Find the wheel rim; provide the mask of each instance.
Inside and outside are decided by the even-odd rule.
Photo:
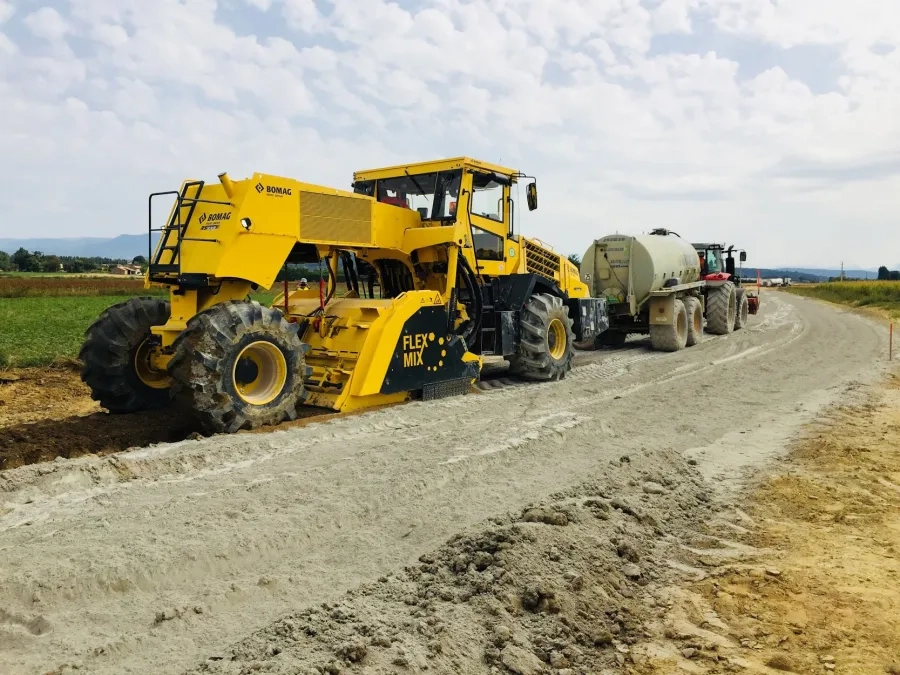
[[[559,359],[565,354],[566,348],[566,333],[564,325],[560,319],[555,318],[549,323],[548,338],[548,345],[551,357],[554,359]]]
[[[679,339],[686,337],[687,331],[687,320],[686,313],[682,312],[678,312],[676,320],[676,329]]]
[[[150,359],[152,352],[152,348],[145,339],[138,347],[134,354],[134,359],[133,361],[135,373],[141,382],[150,387],[156,389],[167,389],[171,384],[168,374],[164,371],[158,370],[153,367]]]
[[[234,388],[242,400],[251,405],[265,405],[276,399],[283,390],[287,381],[287,364],[284,354],[275,344],[267,341],[256,341],[243,348],[235,361],[233,372]]]

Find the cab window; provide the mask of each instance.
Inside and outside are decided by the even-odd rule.
[[[474,246],[477,258],[484,260],[503,260],[504,246],[504,239],[496,234],[489,232],[475,226],[472,226],[474,242]]]
[[[503,193],[503,185],[496,182],[493,175],[475,172],[473,176],[473,190],[471,211],[472,215],[483,217],[499,222],[503,222],[504,218]]]

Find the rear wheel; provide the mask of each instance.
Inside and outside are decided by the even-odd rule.
[[[157,371],[151,365],[149,340],[152,326],[164,325],[168,320],[170,312],[169,301],[158,298],[138,297],[112,306],[106,309],[88,329],[79,357],[82,362],[81,379],[91,390],[91,397],[111,413],[120,414],[160,408],[170,403],[170,379],[165,371]]]
[[[747,324],[749,313],[749,300],[743,290],[739,290],[737,305],[737,309],[734,328],[736,331],[742,328]]]
[[[253,302],[230,301],[215,306],[193,317],[175,343],[175,354],[168,368],[175,382],[175,400],[192,413],[206,431],[232,433],[242,429],[251,429],[265,425],[276,425],[283,421],[297,419],[297,406],[307,397],[303,382],[307,372],[304,355],[306,350],[298,335],[298,325],[285,320],[281,312]]]
[[[688,296],[683,299],[688,319],[688,328],[686,346],[694,346],[702,341],[703,329],[703,320],[702,305],[700,299],[692,296]]]
[[[516,353],[510,359],[510,372],[531,380],[554,380],[564,378],[567,371],[571,369],[574,356],[574,334],[572,329],[573,321],[569,318],[568,309],[563,303],[561,298],[543,293],[538,293],[531,296],[520,314],[520,341]]]
[[[650,330],[651,343],[654,350],[672,352],[680,350],[686,346],[688,331],[688,315],[682,299],[676,299],[674,303],[673,322],[669,325],[651,325]]]
[[[722,335],[731,333],[734,328],[737,307],[735,287],[732,282],[726,282],[722,285],[710,289],[707,298],[707,326],[710,333]]]

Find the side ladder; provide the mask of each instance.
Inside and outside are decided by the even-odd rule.
[[[173,275],[180,276],[181,259],[180,254],[182,240],[198,203],[202,201],[200,197],[205,181],[188,181],[183,184],[181,192],[171,191],[150,194],[148,212],[148,243],[150,260],[149,271],[151,282],[158,275]],[[153,198],[173,194],[176,200],[167,224],[160,228],[153,228],[152,209]],[[153,232],[160,232],[160,238],[154,254],[153,248]]]

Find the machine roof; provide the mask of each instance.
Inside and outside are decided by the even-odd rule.
[[[404,175],[404,169],[411,174],[426,173],[463,168],[481,169],[512,177],[518,174],[517,170],[467,157],[452,158],[442,159],[355,171],[353,176],[354,180],[366,180]]]

